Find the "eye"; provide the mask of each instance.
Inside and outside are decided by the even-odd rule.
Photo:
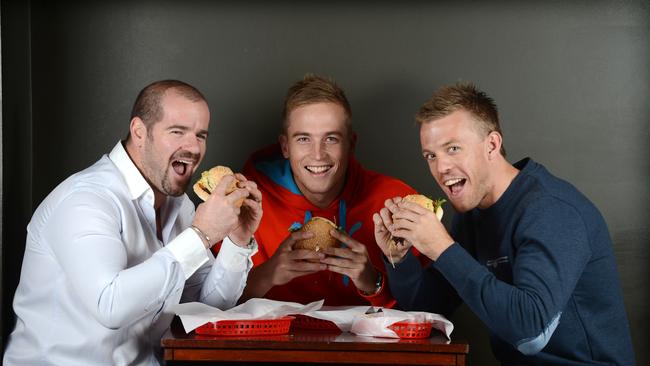
[[[325,142],[329,144],[335,144],[339,142],[339,138],[335,136],[328,136],[327,138],[326,136]]]
[[[448,148],[448,152],[451,153],[455,153],[460,151],[460,147],[458,146],[451,146]]]
[[[309,142],[309,138],[305,136],[301,136],[296,138],[296,142],[301,143],[305,143]]]
[[[426,160],[431,161],[433,161],[435,158],[436,157],[435,154],[431,153],[424,153],[423,156]]]
[[[183,131],[175,129],[173,130],[171,130],[170,133],[173,134],[180,136],[183,135]]]
[[[203,133],[201,133],[197,135],[197,138],[203,141],[207,140],[207,134]]]

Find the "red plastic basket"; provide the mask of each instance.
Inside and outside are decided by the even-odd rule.
[[[292,315],[277,319],[236,320],[223,320],[215,322],[209,322],[195,329],[196,334],[207,335],[234,336],[263,335],[278,335],[287,334],[294,318]]]
[[[392,330],[401,338],[426,338],[430,336],[432,327],[432,323],[428,322],[413,322],[401,321],[403,322],[398,322],[391,325],[388,328]]]
[[[292,323],[292,328],[299,329],[307,330],[324,331],[332,331],[339,332],[341,331],[335,323],[330,321],[311,317],[305,315],[295,314],[295,319]]]

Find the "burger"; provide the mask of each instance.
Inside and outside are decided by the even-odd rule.
[[[417,204],[435,213],[436,217],[440,220],[442,219],[444,212],[442,208],[442,204],[447,201],[445,199],[441,199],[433,200],[423,195],[419,194],[415,194],[413,195],[409,195],[404,197],[401,201],[408,202],[412,202]]]
[[[433,200],[423,195],[419,194],[414,194],[403,197],[402,202],[412,202],[417,204],[421,206],[430,211],[434,212],[439,221],[442,219],[444,212],[442,206],[446,201],[445,199],[441,199]],[[390,240],[388,248],[390,253],[394,250],[396,250],[398,244],[403,244],[404,240],[403,238],[393,237]],[[391,263],[394,268],[394,263],[392,263],[392,254],[390,257]]]
[[[204,201],[208,199],[210,195],[224,177],[228,175],[234,175],[233,171],[229,168],[224,166],[216,166],[201,173],[201,178],[193,185],[193,189],[197,196]],[[238,189],[237,184],[239,180],[235,179],[226,190],[225,194],[229,194]],[[244,199],[241,199],[236,203],[239,208],[243,203]]]
[[[320,251],[326,248],[334,247],[338,247],[338,240],[330,235],[330,230],[334,229],[338,229],[335,223],[323,217],[313,217],[299,229],[296,231],[310,232],[314,234],[311,238],[303,239],[298,241],[293,245],[293,249],[307,249],[316,251]]]

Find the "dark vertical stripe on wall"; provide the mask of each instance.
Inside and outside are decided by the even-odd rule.
[[[2,321],[0,325],[3,348],[15,322],[12,307],[13,295],[19,279],[25,241],[26,225],[31,215],[32,159],[31,62],[31,26],[30,1],[14,0],[1,2],[2,68],[2,161],[3,179],[2,190],[3,194],[2,209],[2,288],[0,293]]]

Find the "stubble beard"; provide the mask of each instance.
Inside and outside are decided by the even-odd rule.
[[[175,187],[170,178],[170,171],[171,167],[168,163],[164,168],[159,164],[155,158],[156,154],[151,148],[154,139],[148,136],[149,143],[145,147],[143,169],[145,173],[145,178],[153,188],[167,196],[177,197],[184,194],[189,184],[189,179],[179,186]]]

